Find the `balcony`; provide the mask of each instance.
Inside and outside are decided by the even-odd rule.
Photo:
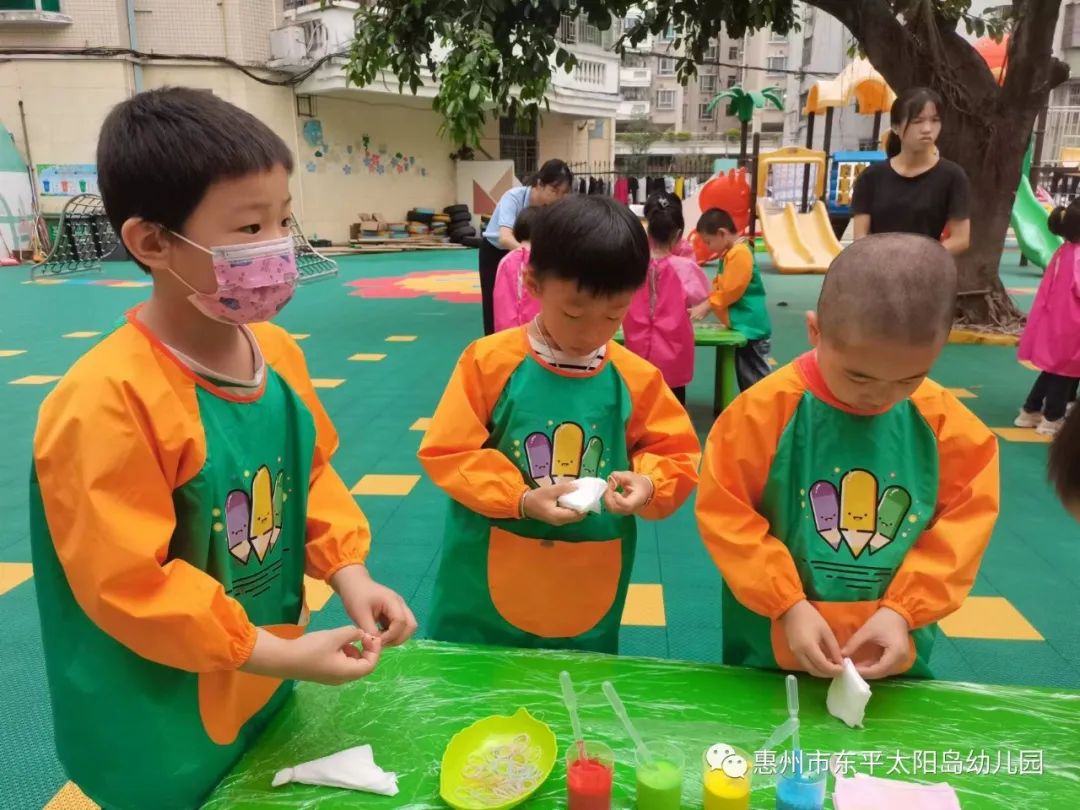
[[[621,100],[616,115],[617,121],[629,121],[637,118],[650,116],[651,108],[651,103],[648,101],[632,100]]]
[[[316,0],[305,4],[295,0],[285,0],[284,26],[271,32],[271,59],[267,66],[291,73],[301,73],[328,54],[337,54],[341,57],[326,61],[295,89],[302,94],[338,94],[344,91],[401,95],[404,103],[413,103],[413,96],[407,90],[400,94],[397,77],[388,71],[362,90],[347,85],[343,68],[355,31],[354,12],[364,4],[350,0]],[[564,47],[578,58],[576,66],[570,74],[551,60],[552,77],[547,99],[551,111],[588,118],[609,118],[615,116],[619,101],[619,56],[592,43],[605,40],[597,30],[580,19],[572,26],[575,42],[563,41]],[[436,82],[425,71],[423,84],[415,95],[422,99],[431,99],[437,91]],[[438,61],[445,50],[435,46],[434,59]]]
[[[619,85],[621,88],[638,87],[650,87],[652,80],[652,72],[650,68],[628,67],[621,67],[619,73]]]

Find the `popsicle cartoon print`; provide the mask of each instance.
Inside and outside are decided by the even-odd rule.
[[[241,489],[231,490],[226,497],[224,509],[224,524],[216,523],[214,527],[215,531],[224,530],[229,553],[243,564],[247,564],[253,555],[260,564],[280,538],[285,497],[283,472],[279,472],[273,483],[269,469],[265,465],[258,468],[251,480],[251,492]]]
[[[542,486],[570,481],[583,477],[597,477],[604,464],[604,444],[600,437],[594,436],[585,441],[582,426],[572,422],[564,422],[556,426],[550,438],[545,432],[533,432],[526,436],[523,445],[529,475],[537,486]]]
[[[878,499],[878,482],[874,475],[863,469],[853,469],[842,475],[839,490],[830,482],[825,480],[816,481],[809,489],[808,497],[816,531],[835,551],[839,551],[841,540],[847,545],[854,557],[858,558],[868,546],[871,554],[882,549],[894,540],[911,508],[912,502],[910,494],[902,487],[893,485],[886,488]]]

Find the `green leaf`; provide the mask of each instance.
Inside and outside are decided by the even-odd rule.
[[[473,83],[470,87],[469,92],[469,97],[470,101],[475,101],[479,97],[482,92],[481,86],[477,83]]]

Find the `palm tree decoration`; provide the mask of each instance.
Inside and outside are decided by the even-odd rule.
[[[740,165],[744,165],[746,160],[749,126],[755,110],[764,108],[768,102],[781,112],[784,108],[781,88],[774,86],[765,88],[761,91],[747,90],[738,84],[715,95],[709,103],[707,109],[711,113],[720,102],[727,101],[727,115],[736,117],[740,123]]]

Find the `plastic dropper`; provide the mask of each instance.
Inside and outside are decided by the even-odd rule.
[[[644,762],[652,763],[653,759],[646,745],[633,725],[623,704],[610,681],[604,681],[601,688],[634,744],[639,757]]]
[[[567,671],[562,671],[559,676],[564,703],[567,709],[570,719],[573,733],[578,752],[579,759],[583,760],[587,758],[579,715],[576,697],[570,675]]]

